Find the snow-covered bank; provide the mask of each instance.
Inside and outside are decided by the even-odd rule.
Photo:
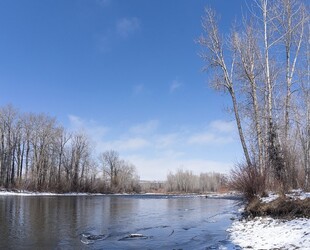
[[[230,239],[234,244],[239,246],[243,249],[310,249],[310,219],[304,218],[296,218],[291,220],[275,219],[267,216],[265,217],[257,217],[253,219],[242,219],[242,220],[233,222],[232,226],[227,230],[230,234]],[[293,200],[298,199],[303,200],[310,197],[310,193],[305,193],[300,190],[295,190],[286,195]],[[270,194],[269,197],[261,198],[261,202],[266,203],[270,203],[279,197],[275,194]]]
[[[261,249],[310,249],[310,219],[300,218],[289,221],[285,221],[277,219],[273,219],[268,217],[264,218],[259,217],[252,220],[245,221],[247,220],[238,221],[234,222],[232,226],[229,230],[231,234],[231,239],[234,243],[242,248]]]
[[[234,197],[232,198],[237,198],[241,197],[241,195],[237,193],[210,193],[206,194],[188,193],[183,193],[185,194],[179,193],[136,193],[138,194],[132,193],[116,193],[112,194],[92,193],[80,193],[76,192],[64,193],[40,192],[32,192],[24,190],[12,191],[0,190],[0,196],[8,196],[12,195],[17,196],[77,196],[98,195],[103,195],[124,196],[129,196],[134,195],[143,197],[146,196],[150,196],[159,197],[166,196],[172,198],[191,198],[195,197],[212,198],[221,198],[225,199],[226,198],[228,199]]]

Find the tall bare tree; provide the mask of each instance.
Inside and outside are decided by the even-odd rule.
[[[264,152],[264,144],[262,126],[261,121],[263,120],[262,113],[262,108],[259,102],[259,97],[262,96],[260,83],[262,71],[261,61],[262,59],[260,51],[258,45],[257,41],[258,39],[255,33],[255,29],[252,22],[248,22],[244,21],[244,31],[239,33],[235,31],[233,35],[232,44],[237,55],[236,58],[236,70],[240,80],[242,86],[242,90],[246,93],[246,97],[247,103],[250,107],[249,108],[251,111],[249,116],[252,121],[253,119],[255,134],[256,136],[255,141],[255,145],[254,147],[258,149],[256,161],[255,152],[253,157],[255,162],[259,164],[261,175],[263,172],[265,163]]]
[[[227,91],[231,98],[235,117],[239,134],[240,139],[247,164],[250,166],[252,165],[250,156],[246,142],[240,117],[237,99],[235,91],[234,80],[234,75],[235,57],[236,55],[234,50],[231,51],[230,69],[227,65],[227,60],[224,55],[224,49],[229,50],[232,48],[223,41],[219,32],[216,14],[212,9],[206,8],[205,10],[205,14],[202,19],[202,25],[204,33],[198,40],[198,42],[205,50],[201,55],[201,56],[207,64],[205,68],[206,70],[208,69],[213,70],[214,76],[213,82],[213,86],[217,89]]]
[[[58,134],[57,138],[58,150],[58,179],[57,177],[58,184],[58,188],[60,191],[61,187],[61,170],[63,163],[63,159],[65,151],[65,147],[71,138],[72,135],[67,132],[63,127],[60,127],[57,132]]]
[[[309,42],[306,38],[305,33],[306,27],[309,22],[309,3],[302,0],[256,0],[251,2],[245,2],[248,6],[248,12],[241,22],[235,25],[231,34],[221,36],[214,11],[206,9],[202,24],[204,35],[198,40],[205,50],[202,54],[202,58],[207,62],[206,69],[211,69],[214,76],[214,84],[215,88],[227,91],[231,95],[233,109],[246,162],[248,166],[258,166],[260,175],[265,175],[267,183],[273,186],[276,182],[284,191],[288,186],[297,187],[299,148],[307,149],[305,139],[301,144],[295,139],[298,132],[301,138],[308,137],[304,135],[305,127],[302,122],[298,122],[297,129],[292,121],[293,119],[298,120],[297,115],[302,108],[294,98],[294,92],[307,89],[301,86],[302,80],[300,76],[304,66],[304,58],[299,56],[305,52]]]

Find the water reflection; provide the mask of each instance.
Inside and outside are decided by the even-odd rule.
[[[51,196],[47,197],[41,196],[28,197],[16,196],[0,196],[0,249],[103,249],[159,249],[187,248],[204,249],[219,244],[232,247],[226,240],[227,236],[225,230],[230,223],[231,212],[235,211],[236,201],[207,199],[199,197],[193,198],[176,198],[156,197],[156,198],[136,196],[77,196],[67,197]]]

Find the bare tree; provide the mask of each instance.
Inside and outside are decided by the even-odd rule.
[[[72,135],[67,132],[66,131],[63,127],[60,127],[58,131],[57,142],[56,142],[58,145],[58,181],[58,188],[60,191],[61,187],[61,168],[63,163],[63,159],[65,151],[65,147],[71,138]]]
[[[0,162],[1,166],[0,181],[0,185],[4,185],[5,187],[9,187],[14,184],[15,172],[15,166],[14,162],[16,141],[16,134],[15,127],[17,120],[17,110],[10,105],[5,107],[0,110],[0,120],[1,128],[0,126],[1,143],[0,150],[1,154],[0,155],[1,159]]]
[[[111,192],[134,192],[132,191],[138,192],[140,191],[139,178],[136,172],[136,169],[134,165],[121,159],[117,151],[113,150],[109,150],[100,154],[99,157],[103,171],[103,175],[107,175],[109,177],[110,189]]]
[[[212,69],[214,76],[214,86],[218,89],[225,90],[230,94],[235,117],[238,128],[240,140],[246,161],[246,165],[258,168],[261,176],[265,176],[270,187],[277,183],[283,193],[287,187],[297,187],[297,180],[299,159],[298,155],[300,148],[307,149],[306,143],[305,128],[302,122],[292,123],[293,118],[296,120],[303,116],[299,112],[303,107],[294,99],[293,93],[302,89],[306,90],[305,85],[301,86],[302,80],[300,76],[304,66],[304,58],[300,56],[305,51],[309,43],[305,30],[309,19],[309,10],[305,1],[299,0],[255,0],[248,4],[248,12],[242,23],[234,26],[232,34],[226,35],[227,39],[223,39],[219,30],[215,13],[211,9],[206,9],[202,24],[204,35],[198,40],[205,50],[201,56],[207,62],[206,69]],[[296,140],[297,134],[305,141],[300,144]],[[294,112],[295,117],[291,117]]]
[[[263,166],[265,165],[264,158],[264,142],[262,132],[262,128],[261,121],[263,120],[262,113],[262,108],[259,102],[259,94],[261,97],[261,87],[259,84],[261,77],[262,71],[261,60],[262,60],[260,51],[257,42],[258,39],[255,33],[255,29],[252,22],[246,23],[248,22],[244,21],[245,30],[240,34],[234,31],[232,42],[232,44],[237,55],[236,58],[236,70],[239,76],[243,90],[246,94],[249,100],[247,104],[251,103],[250,108],[251,110],[250,115],[250,119],[253,120],[255,133],[256,137],[255,139],[256,145],[255,145],[258,149],[258,161],[260,169],[261,174],[263,174]],[[253,152],[255,156],[256,152]]]
[[[138,175],[135,166],[129,162],[122,160],[121,159],[120,164],[120,170],[117,177],[118,181],[118,192],[140,192],[139,176]]]
[[[88,151],[89,143],[87,138],[84,134],[78,133],[77,133],[73,136],[71,144],[72,148],[71,154],[72,154],[71,162],[72,178],[72,191],[79,191],[79,182],[80,178],[83,178],[85,165],[85,161],[87,161],[87,157],[89,156],[89,149]]]
[[[214,192],[219,191],[220,188],[224,186],[224,180],[225,178],[223,174],[215,173],[201,173],[199,176],[194,174],[190,170],[186,170],[178,169],[175,173],[171,172],[167,175],[166,183],[166,191],[171,192],[191,193],[195,193]]]
[[[310,24],[309,19],[306,28],[306,39],[305,48],[306,52],[304,57],[305,59],[305,69],[302,73],[301,82],[301,89],[299,97],[299,101],[297,105],[294,110],[295,116],[295,121],[297,128],[298,137],[301,145],[300,147],[302,158],[301,156],[304,173],[304,188],[309,191],[310,187]]]
[[[306,190],[310,190],[310,22],[308,19],[307,28],[308,34],[306,46],[306,86],[303,86],[304,94],[305,105],[306,109],[305,111],[306,115],[306,119],[304,135],[305,135],[306,139],[302,141],[304,158],[305,181],[305,186]]]
[[[117,152],[113,150],[108,150],[110,151],[106,151],[101,154],[100,153],[99,159],[101,163],[103,168],[103,172],[107,174],[109,176],[110,180],[110,187],[112,191],[117,185],[118,183],[117,177],[120,167],[120,160],[118,152]]]
[[[202,25],[204,33],[198,40],[198,42],[205,50],[201,55],[201,56],[207,64],[205,69],[212,69],[215,76],[213,82],[213,86],[217,89],[221,89],[228,92],[231,98],[235,117],[239,134],[240,139],[247,164],[250,166],[252,165],[251,161],[250,156],[244,135],[243,128],[241,122],[235,89],[234,82],[234,70],[236,53],[235,49],[231,51],[232,54],[230,62],[230,68],[228,68],[227,63],[224,54],[224,47],[229,50],[230,49],[229,45],[225,44],[219,33],[217,21],[215,12],[213,10],[206,8],[205,10],[205,14],[202,20]]]
[[[279,5],[279,10],[278,8],[279,15],[277,15],[279,24],[278,25],[280,33],[281,41],[285,48],[285,76],[286,86],[285,105],[284,109],[285,113],[284,124],[284,136],[285,140],[287,140],[290,124],[291,99],[292,93],[292,87],[295,74],[299,56],[304,37],[305,26],[307,19],[305,7],[300,1],[296,0],[282,0]]]
[[[93,158],[88,137],[81,132],[69,133],[61,126],[57,123],[56,119],[44,114],[26,114],[20,113],[11,105],[0,108],[0,187],[11,188],[17,188],[40,191],[56,191],[60,192],[69,191],[87,191],[91,192],[100,191],[99,183],[103,182],[98,177],[97,163]],[[138,178],[134,166],[119,159],[118,164],[113,170],[113,182],[118,187],[128,190],[138,190]]]

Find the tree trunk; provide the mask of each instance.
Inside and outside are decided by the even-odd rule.
[[[234,112],[237,125],[240,139],[245,157],[246,161],[248,166],[252,166],[251,160],[249,155],[243,132],[241,124],[240,115],[239,117],[239,112],[237,104],[237,102],[234,90],[231,86],[229,89],[229,93],[230,93],[232,99]]]

